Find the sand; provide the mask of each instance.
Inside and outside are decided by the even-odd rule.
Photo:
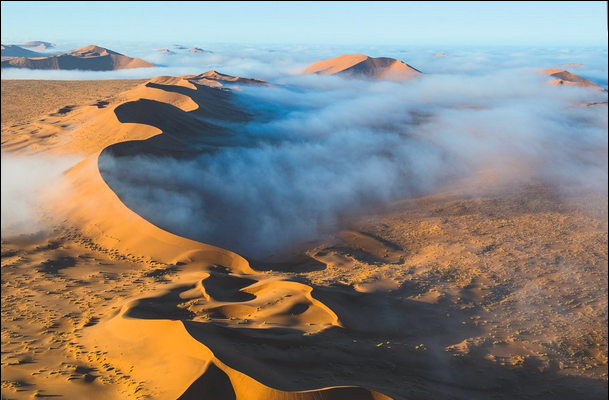
[[[193,142],[211,149],[233,143],[225,128],[211,120],[244,121],[252,116],[237,107],[235,86],[267,83],[210,72],[196,76],[158,77],[116,95],[100,106],[86,102],[3,131],[2,150],[16,154],[77,154],[86,158],[64,175],[62,200],[49,199],[41,211],[54,216],[52,228],[39,235],[4,237],[2,241],[2,397],[20,399],[49,396],[96,399],[152,398],[165,399],[368,399],[505,398],[600,399],[607,398],[607,197],[576,188],[556,188],[545,181],[513,186],[495,186],[492,171],[467,182],[458,182],[436,195],[399,202],[383,210],[372,210],[350,222],[328,239],[299,246],[264,262],[249,260],[233,252],[180,237],[156,227],[125,206],[104,179],[103,163],[107,156],[155,154],[178,157],[193,151]],[[325,67],[343,71],[354,59]],[[484,192],[470,191],[470,187],[486,187]]]
[[[2,59],[2,68],[21,68],[51,70],[84,70],[107,71],[136,68],[149,68],[155,66],[139,58],[132,58],[105,48],[94,45],[90,45],[78,49],[70,53],[50,56],[46,57],[42,56],[38,57],[32,56],[16,56],[16,58],[6,59]]]
[[[381,79],[401,81],[407,80],[417,76],[420,71],[401,61],[395,59],[382,57],[377,58],[373,58],[360,54],[354,54],[350,55],[345,55],[329,59],[316,62],[305,69],[304,74],[337,75],[359,78],[366,78]]]
[[[143,80],[117,80],[95,81],[50,81],[28,80],[3,80],[1,85],[2,89],[2,128],[10,126],[14,129],[18,129],[18,125],[28,125],[31,129],[33,121],[42,119],[46,115],[61,112],[65,113],[75,107],[90,104],[98,106],[102,106],[107,102],[113,101],[113,97],[143,82]],[[11,130],[11,136],[14,136],[15,130]]]
[[[544,70],[543,69],[543,73],[557,79],[555,79],[549,82],[549,84],[556,85],[576,86],[596,89],[602,91],[606,90],[595,83],[589,80],[563,69],[549,68]]]

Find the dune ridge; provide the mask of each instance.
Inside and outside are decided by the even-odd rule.
[[[268,277],[252,268],[247,260],[232,252],[180,237],[156,227],[126,207],[103,179],[103,165],[105,158],[152,151],[177,152],[188,151],[189,142],[184,140],[185,131],[173,131],[169,128],[177,122],[198,121],[196,128],[213,144],[222,130],[200,120],[201,115],[213,115],[217,118],[227,113],[248,117],[232,107],[230,90],[214,85],[203,85],[202,81],[227,79],[238,83],[240,79],[212,72],[195,77],[157,77],[125,93],[121,101],[103,108],[90,107],[73,111],[72,124],[79,124],[97,148],[88,145],[80,148],[90,153],[87,158],[67,172],[64,182],[72,200],[53,205],[55,211],[64,216],[66,224],[75,230],[94,246],[110,253],[124,254],[132,258],[175,266],[183,271],[179,283],[132,298],[124,300],[119,312],[87,330],[82,339],[94,347],[107,349],[107,358],[120,366],[125,358],[138,367],[132,374],[143,381],[153,379],[163,397],[189,399],[209,395],[215,398],[254,399],[390,399],[377,391],[351,385],[341,386],[308,385],[305,379],[296,384],[285,383],[268,364],[260,364],[257,358],[239,356],[225,338],[245,334],[241,340],[253,341],[291,338],[295,342],[329,329],[340,329],[342,323],[336,313],[318,298],[314,290],[306,284],[285,278]],[[77,149],[82,142],[75,140],[73,145],[51,147],[57,152]],[[144,356],[151,346],[161,349],[153,358]],[[24,151],[37,151],[26,144]],[[170,126],[162,124],[165,119],[171,120]],[[94,139],[95,135],[104,136],[103,140]],[[156,120],[149,116],[159,114]],[[188,117],[189,113],[200,117]]]
[[[305,69],[304,74],[335,75],[341,75],[359,78],[365,78],[382,79],[402,81],[410,79],[420,74],[420,71],[401,61],[392,58],[382,57],[374,58],[361,54],[352,54],[340,56],[333,58],[316,62]]]
[[[2,60],[2,68],[21,68],[51,70],[83,70],[106,71],[136,68],[149,68],[155,66],[139,58],[132,58],[105,48],[94,45],[90,45],[78,49],[69,53],[44,57],[36,56],[26,56],[22,55],[15,58]]]
[[[596,89],[604,92],[604,89],[593,82],[587,79],[572,73],[566,70],[562,69],[552,68],[548,68],[543,71],[543,73],[552,77],[556,79],[549,82],[549,84],[556,85],[576,86],[581,87]]]
[[[1,55],[3,63],[2,65],[4,66],[4,61],[8,59],[23,57],[37,57],[43,55],[36,52],[22,47],[17,45],[7,45],[1,44]]]

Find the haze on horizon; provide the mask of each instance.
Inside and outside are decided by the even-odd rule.
[[[30,40],[44,40],[58,42],[80,40],[84,42],[121,41],[148,43],[174,41],[200,41],[211,43],[385,45],[458,45],[607,46],[606,2],[596,1],[545,2],[541,1],[525,2],[355,2],[347,4],[340,2],[194,2],[28,2],[2,1],[1,28],[2,43],[19,43]]]

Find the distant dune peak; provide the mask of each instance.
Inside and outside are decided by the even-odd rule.
[[[29,41],[27,42],[20,45],[20,46],[25,48],[39,50],[44,50],[52,48],[54,48],[56,45],[53,43],[42,41]]]
[[[42,57],[37,53],[33,56],[17,56],[18,58],[2,59],[2,68],[12,67],[13,68],[19,68],[53,70],[84,70],[107,71],[125,69],[154,67],[154,65],[139,58],[132,58],[111,50],[95,45],[88,45],[66,54],[55,55],[46,57]],[[5,50],[3,48],[3,58]]]
[[[203,53],[207,52],[206,50],[196,47],[194,47],[188,50],[191,53]]]
[[[1,44],[1,58],[16,57],[37,57],[41,55],[41,54],[25,48],[15,45],[7,45]]]
[[[163,54],[169,55],[173,55],[176,54],[176,53],[170,50],[165,48],[166,49],[157,49],[156,52]]]
[[[572,73],[566,70],[562,69],[553,68],[549,68],[542,71],[543,73],[557,79],[555,79],[549,82],[550,84],[557,85],[566,85],[584,87],[591,88],[604,91],[605,89],[599,86],[595,83],[587,79]]]
[[[197,75],[185,77],[188,81],[209,86],[221,86],[225,84],[250,85],[270,86],[269,82],[257,79],[236,77],[221,73],[214,70],[211,70]]]
[[[111,54],[116,55],[123,55],[114,51],[95,45],[89,45],[80,48],[68,54],[75,55],[82,57],[99,57]]]
[[[342,75],[360,78],[366,78],[392,80],[401,81],[410,79],[420,74],[420,71],[405,63],[396,59],[384,57],[373,58],[362,54],[351,54],[320,61],[309,66],[304,72],[306,74],[331,75]]]
[[[434,57],[446,57],[447,55],[445,53],[441,52],[434,54]]]

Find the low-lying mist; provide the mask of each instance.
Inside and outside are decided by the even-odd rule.
[[[1,160],[1,208],[2,212],[1,223],[2,236],[26,235],[35,234],[41,231],[45,231],[53,222],[53,215],[45,211],[45,205],[53,200],[66,196],[67,187],[62,185],[61,174],[77,162],[79,158],[72,156],[24,156],[2,153]]]
[[[236,97],[237,106],[251,110],[256,117],[248,123],[227,124],[232,133],[243,138],[242,145],[223,148],[188,159],[142,156],[103,159],[104,177],[127,205],[155,224],[172,232],[254,257],[265,257],[298,242],[314,239],[337,228],[343,220],[373,207],[383,206],[397,200],[434,191],[485,171],[492,171],[497,184],[503,180],[520,183],[543,178],[558,184],[576,183],[606,194],[607,188],[607,106],[581,106],[585,103],[607,101],[607,93],[576,87],[561,87],[546,85],[547,77],[529,69],[505,69],[476,75],[454,74],[429,74],[405,83],[364,81],[318,76],[292,76],[276,80],[273,88],[245,88]]]

